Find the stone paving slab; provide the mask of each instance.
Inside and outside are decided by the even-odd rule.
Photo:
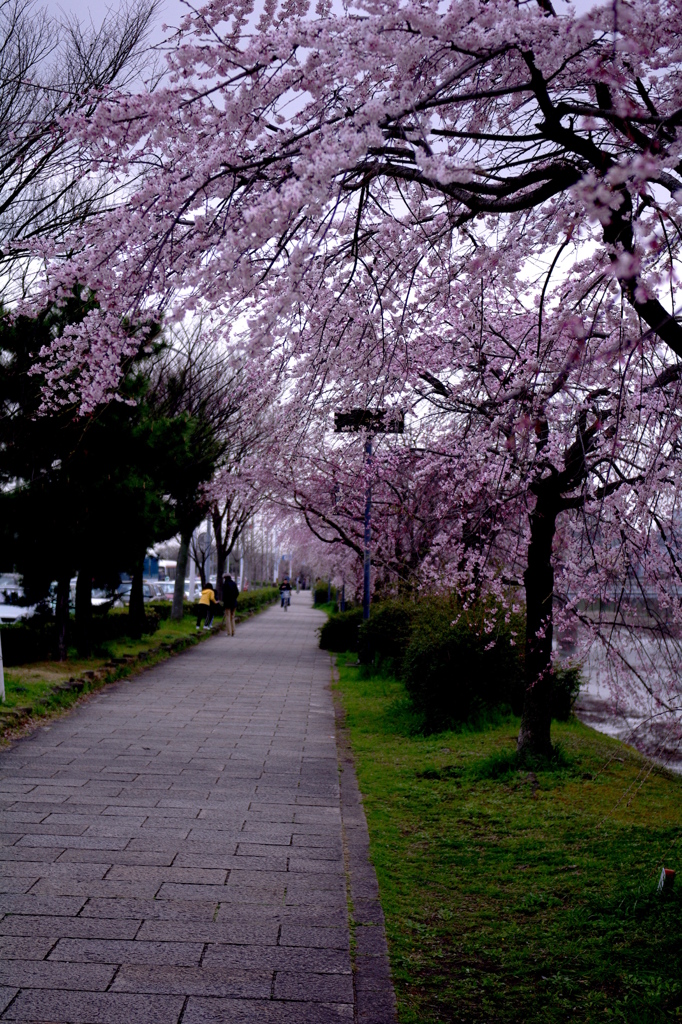
[[[221,635],[132,679],[111,686],[0,754],[0,1018],[22,1024],[327,1024],[394,1024],[395,1014],[376,879],[367,858],[368,838],[353,768],[331,698],[329,657],[317,648],[316,628],[323,619],[306,594],[295,595],[289,612],[274,607],[239,627],[234,638]]]

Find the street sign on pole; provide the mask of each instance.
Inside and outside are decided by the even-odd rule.
[[[372,438],[375,433],[404,433],[404,414],[401,410],[371,409],[354,408],[347,412],[335,412],[334,417],[335,433],[357,433],[364,431],[367,436],[365,445],[366,467],[367,474],[364,525],[363,601],[363,620],[370,620],[371,566],[371,485],[370,476],[372,453]]]
[[[336,412],[334,415],[335,433],[349,433],[367,430],[370,434],[385,433],[404,433],[404,413],[400,410],[392,410],[380,409],[374,410],[357,408],[346,412]]]

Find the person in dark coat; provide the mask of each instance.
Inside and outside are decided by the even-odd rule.
[[[239,591],[238,587],[236,583],[229,574],[224,577],[223,584],[223,600],[225,611],[225,616],[226,628],[228,635],[234,636],[235,632],[235,613]]]

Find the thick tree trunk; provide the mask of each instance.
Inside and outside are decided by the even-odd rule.
[[[70,586],[70,577],[68,573],[64,573],[59,576],[57,583],[57,591],[55,611],[56,639],[56,657],[58,661],[65,661],[68,655],[67,636],[69,620]]]
[[[182,621],[184,614],[184,580],[187,567],[189,551],[189,546],[191,538],[191,531],[181,534],[181,541],[177,558],[176,571],[171,619],[177,621]]]
[[[518,751],[545,756],[551,755],[551,704],[552,690],[551,655],[552,651],[554,571],[552,561],[552,548],[559,508],[556,492],[542,489],[538,495],[536,506],[531,516],[531,531],[527,566],[524,576],[526,599],[525,689],[523,712],[517,747]]]
[[[78,652],[81,657],[88,657],[91,651],[91,634],[92,612],[91,598],[92,580],[91,569],[89,565],[84,565],[79,568],[76,587],[75,613],[76,623],[76,639]]]
[[[129,605],[128,611],[130,622],[130,629],[132,637],[140,637],[144,631],[146,624],[143,589],[143,577],[144,555],[136,563],[132,577]]]

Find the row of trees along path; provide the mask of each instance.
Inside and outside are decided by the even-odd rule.
[[[414,412],[416,477],[438,476],[440,528],[425,542],[420,578],[477,592],[525,587],[527,688],[519,747],[550,753],[549,699],[554,613],[579,621],[584,607],[605,597],[619,604],[629,586],[664,611],[657,627],[664,654],[653,671],[640,671],[615,632],[581,624],[614,655],[609,660],[652,690],[662,713],[670,709],[680,665],[677,543],[681,328],[679,317],[682,83],[682,0],[615,0],[579,14],[552,0],[449,0],[448,4],[370,0],[347,12],[326,3],[270,4],[255,18],[250,0],[214,0],[187,16],[168,48],[167,76],[144,90],[108,90],[92,110],[78,110],[63,122],[85,176],[95,173],[128,182],[122,201],[74,226],[63,239],[40,240],[50,273],[36,301],[44,303],[86,281],[101,303],[79,324],[54,340],[43,362],[48,400],[76,393],[86,413],[118,388],[117,368],[130,354],[130,323],[210,311],[217,328],[248,357],[257,394],[276,393],[284,404],[272,412],[272,435],[296,432],[297,447],[268,455],[267,468],[291,487],[286,467],[316,455],[317,427],[335,409],[397,407]],[[344,525],[331,516],[336,498],[332,480],[309,501],[297,490],[303,513],[343,541]]]

